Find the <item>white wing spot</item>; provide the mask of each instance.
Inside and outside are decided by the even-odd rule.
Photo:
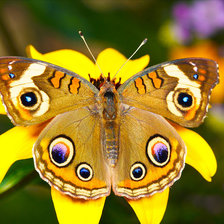
[[[173,92],[172,90],[167,96],[168,105],[168,109],[174,114],[179,117],[182,116],[181,112],[177,109],[175,104],[173,101],[173,96],[174,92],[178,89],[188,89],[193,95],[195,99],[197,105],[199,105],[201,100],[201,92],[200,88],[201,86],[200,84],[189,79],[188,76],[185,75],[184,72],[179,69],[177,65],[168,65],[164,67],[164,69],[168,76],[178,78],[178,83]],[[180,82],[181,79],[181,84]]]
[[[17,98],[19,93],[24,89],[29,88],[35,88],[41,94],[43,102],[41,104],[38,110],[34,113],[33,112],[33,116],[39,116],[45,113],[49,108],[49,98],[47,94],[42,91],[40,91],[36,85],[34,83],[32,79],[32,77],[38,76],[44,73],[46,69],[46,66],[44,65],[39,64],[35,63],[33,63],[24,71],[19,80],[14,81],[11,83],[10,84],[10,93],[11,99],[14,105],[17,106],[18,102]]]

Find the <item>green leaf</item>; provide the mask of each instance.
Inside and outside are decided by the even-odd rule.
[[[35,171],[33,163],[33,159],[29,159],[25,160],[22,160],[18,161],[12,165],[10,169],[7,173],[5,177],[0,185],[0,197],[2,197],[22,187],[27,184],[32,180],[38,176],[37,172]]]

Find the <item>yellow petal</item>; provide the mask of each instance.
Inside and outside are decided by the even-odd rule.
[[[179,126],[175,126],[179,134],[184,141],[187,147],[187,150],[186,163],[190,165],[196,169],[206,180],[210,182],[212,179],[210,178],[215,175],[217,168],[217,162],[214,154],[212,150],[208,144],[200,135],[193,131]]]
[[[100,198],[95,200],[76,199],[64,194],[52,187],[51,190],[51,194],[58,220],[60,224],[70,224],[74,223],[81,224],[95,224],[99,223],[104,205],[105,201],[105,197]]]
[[[159,224],[161,221],[165,213],[168,200],[169,192],[169,188],[166,188],[163,192],[157,193],[150,197],[147,197],[141,198],[137,200],[128,200],[129,203],[135,212],[141,224]]]
[[[46,124],[40,124],[42,125],[37,125],[26,127],[15,127],[4,133],[4,134],[0,135],[0,145],[1,149],[0,164],[0,183],[10,167],[15,161],[25,159],[32,158],[32,147],[41,131]]]
[[[29,45],[26,50],[27,50],[27,55],[30,57],[57,65],[64,68],[74,72],[79,75],[89,80],[89,74],[92,76],[95,72],[95,64],[87,57],[81,53],[76,51],[67,49],[54,51],[49,53],[43,54],[39,53],[32,45]]]
[[[103,74],[107,77],[109,72],[112,79],[113,77],[116,73],[127,60],[127,58],[116,50],[111,48],[107,48],[100,53],[97,58],[97,62],[102,70]],[[118,80],[121,76],[121,83],[122,83],[135,74],[141,71],[148,65],[149,61],[149,55],[146,55],[138,59],[133,60],[129,60],[125,65],[119,72],[116,77]],[[99,77],[100,73],[100,71],[96,72],[96,77]]]
[[[82,54],[76,51],[72,50],[65,49],[43,54],[40,53],[31,45],[27,47],[27,55],[32,58],[48,62],[62,67],[72,71],[85,78],[89,81],[89,75],[96,79],[100,77],[101,72],[97,65],[94,64],[89,58]],[[99,65],[104,75],[107,77],[109,72],[112,78],[116,73],[127,60],[127,58],[123,55],[114,49],[109,48],[104,50],[99,54],[97,58],[97,62]],[[122,79],[122,83],[135,74],[141,71],[148,65],[149,61],[149,57],[150,56],[146,55],[138,59],[128,61],[118,74],[116,78],[119,80],[120,76]]]
[[[5,107],[3,105],[2,101],[0,99],[0,114],[6,114]]]

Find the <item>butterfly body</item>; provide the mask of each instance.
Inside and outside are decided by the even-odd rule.
[[[96,86],[75,73],[52,64],[36,60],[17,57],[2,57],[0,61],[0,92],[9,116],[15,125],[32,125],[48,121],[49,123],[44,129],[38,138],[33,148],[35,166],[41,177],[51,185],[65,193],[77,198],[92,199],[108,195],[112,188],[116,195],[134,199],[145,196],[149,196],[170,186],[179,178],[184,167],[186,152],[185,144],[175,129],[166,119],[188,127],[196,127],[202,122],[206,114],[211,91],[218,82],[218,68],[216,63],[212,60],[196,58],[182,59],[164,63],[148,68],[132,77],[118,87],[115,82],[108,79],[102,79]]]
[[[105,81],[101,87],[99,92],[99,96],[100,100],[98,103],[99,108],[100,107],[102,106],[102,110],[98,110],[102,112],[101,117],[102,121],[103,139],[102,138],[103,144],[105,158],[112,167],[115,166],[118,158],[119,150],[119,134],[120,112],[120,107],[119,96],[114,84],[115,83],[113,83],[109,81]]]

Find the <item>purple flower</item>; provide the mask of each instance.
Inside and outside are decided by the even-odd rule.
[[[191,11],[190,7],[185,3],[181,2],[183,3],[178,3],[173,9],[173,15],[177,22],[183,25],[188,26],[188,21],[190,17]]]
[[[224,0],[196,0],[191,6],[184,3],[179,3],[175,5],[173,9],[174,25],[176,31],[177,36],[184,42],[185,42],[192,38],[193,35],[196,35],[196,37],[203,38],[209,37],[218,31],[224,28]]]
[[[197,33],[202,37],[207,37],[211,35],[217,31],[218,30],[224,28],[224,1],[222,0],[208,0],[204,1],[196,1],[193,5],[191,12],[191,19],[192,25],[193,30]]]
[[[173,11],[173,15],[176,21],[173,27],[173,31],[176,35],[178,39],[183,40],[181,41],[185,42],[189,39],[191,35],[190,28],[189,20],[190,16],[190,9],[188,5],[184,3],[179,3],[174,7]]]

